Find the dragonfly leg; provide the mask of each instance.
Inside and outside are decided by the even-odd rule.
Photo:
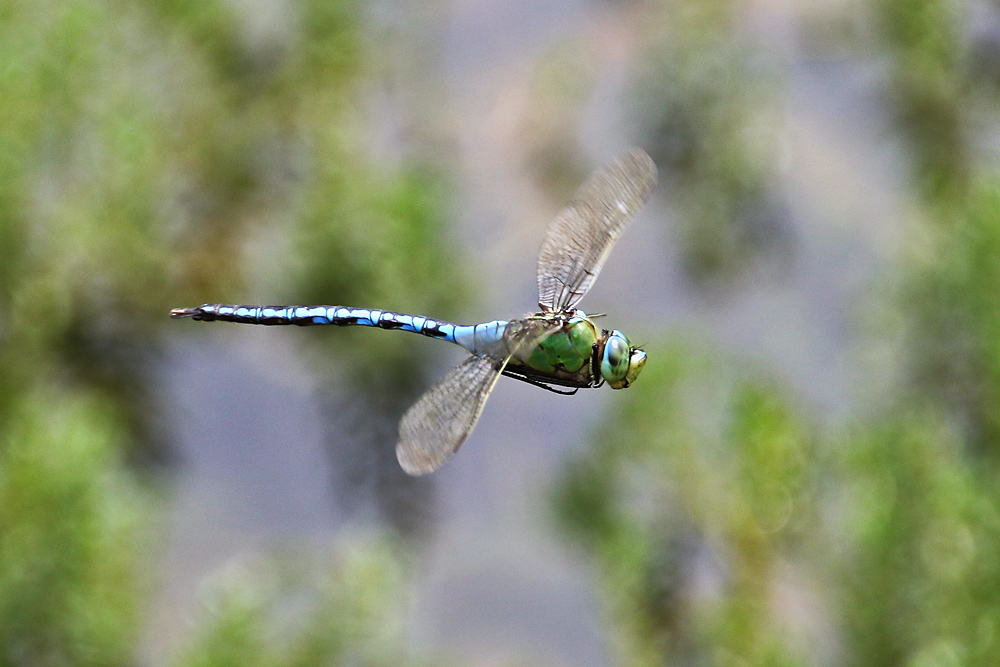
[[[563,390],[555,389],[553,385],[530,376],[505,369],[502,375],[516,379],[561,395],[575,395],[580,387],[576,387],[571,390]]]

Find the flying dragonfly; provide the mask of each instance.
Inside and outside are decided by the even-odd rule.
[[[613,389],[625,389],[635,381],[646,361],[646,352],[633,345],[621,331],[598,329],[592,318],[576,307],[593,284],[619,236],[647,198],[658,177],[654,162],[643,150],[635,148],[594,172],[551,223],[538,254],[537,273],[540,312],[519,319],[494,321],[472,325],[458,325],[426,317],[372,309],[337,306],[264,306],[211,304],[171,310],[170,317],[264,325],[311,325],[364,326],[407,331],[461,345],[471,355],[427,390],[407,411],[400,421],[396,455],[401,466],[409,475],[422,475],[436,470],[460,448],[472,431],[499,376],[504,375],[560,393],[572,394],[581,388],[594,388],[606,383]]]

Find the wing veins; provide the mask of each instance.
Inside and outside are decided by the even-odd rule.
[[[435,471],[461,447],[478,421],[487,398],[507,362],[484,355],[473,355],[450,371],[427,390],[406,412],[400,422],[399,435],[396,451],[398,460],[404,471],[411,475],[422,475]]]
[[[552,330],[562,326],[562,319],[529,318],[509,322],[504,337],[488,349],[469,357],[436,382],[409,408],[400,421],[396,455],[401,467],[410,475],[423,475],[434,471],[457,452],[475,427],[487,399],[511,356],[529,349]]]
[[[594,172],[551,223],[539,253],[538,264],[539,305],[543,310],[560,311],[573,308],[590,289],[617,240],[629,222],[644,203],[656,181],[656,166],[645,152],[636,148]]]

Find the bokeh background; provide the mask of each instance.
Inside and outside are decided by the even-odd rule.
[[[994,0],[145,0],[0,1],[0,665],[37,665],[886,665],[1000,665],[1000,133],[1000,4]],[[650,362],[632,389],[559,396],[501,380],[474,435],[451,462],[429,478],[407,478],[393,453],[397,418],[462,352],[420,337],[374,330],[266,328],[169,320],[169,308],[213,302],[366,305],[467,323],[526,314],[535,308],[534,259],[547,223],[589,171],[634,144],[646,148],[660,166],[660,185],[621,241],[584,306],[646,346]]]

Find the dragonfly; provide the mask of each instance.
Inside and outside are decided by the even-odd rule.
[[[657,169],[651,158],[642,149],[634,148],[592,173],[550,224],[537,260],[538,312],[522,318],[462,326],[427,317],[382,310],[341,306],[267,306],[212,304],[171,310],[170,317],[264,325],[312,325],[363,326],[411,332],[457,344],[471,355],[436,382],[407,410],[400,422],[396,454],[403,471],[415,476],[433,472],[458,451],[475,427],[487,399],[502,374],[558,393],[573,394],[580,388],[595,388],[607,383],[612,389],[624,389],[633,384],[646,362],[647,354],[618,330],[598,329],[593,317],[576,308],[594,282],[623,231],[647,199],[657,179]]]

